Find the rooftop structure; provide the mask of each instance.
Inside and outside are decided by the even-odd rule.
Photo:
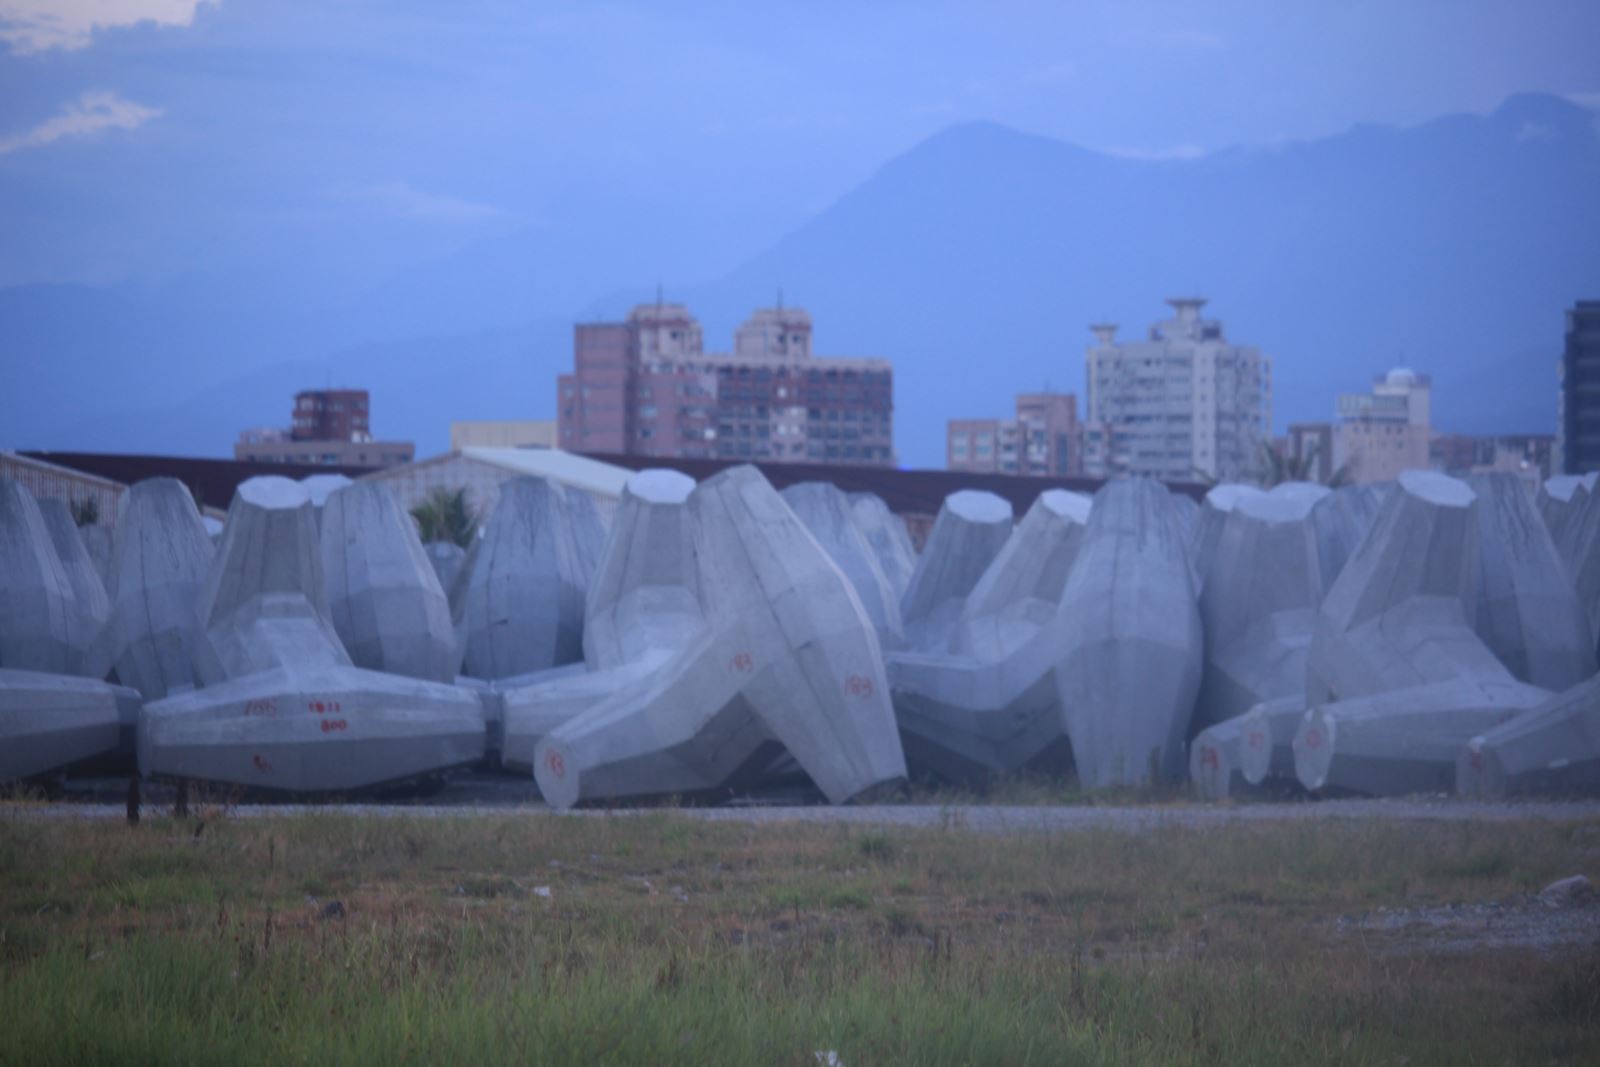
[[[289,429],[254,428],[243,431],[234,446],[235,459],[249,462],[370,468],[410,462],[416,452],[412,442],[374,440],[370,431],[370,402],[367,390],[305,390],[296,394]]]
[[[514,420],[510,421],[452,421],[451,426],[451,449],[455,451],[470,448],[556,448],[556,423],[552,420]]]

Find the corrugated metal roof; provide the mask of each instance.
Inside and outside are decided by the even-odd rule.
[[[614,497],[619,497],[633,471],[632,468],[557,449],[534,448],[530,449],[469,447],[460,452],[467,458],[495,465],[524,475],[541,476],[594,493]]]

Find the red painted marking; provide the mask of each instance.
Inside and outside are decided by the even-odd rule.
[[[1220,765],[1220,760],[1217,750],[1211,746],[1205,746],[1201,749],[1200,760],[1202,767],[1213,770],[1219,769]]]
[[[856,696],[864,699],[872,696],[876,690],[873,680],[867,676],[852,674],[845,681],[845,692],[849,695]]]
[[[1247,734],[1247,745],[1253,750],[1260,750],[1264,744],[1264,734],[1260,731],[1253,731]]]
[[[736,653],[729,661],[729,671],[747,674],[753,672],[753,656],[748,651]]]
[[[564,758],[559,751],[552,749],[547,751],[545,762],[548,769],[557,779],[563,779],[565,774]]]
[[[276,715],[276,704],[274,700],[268,699],[256,699],[247,702],[243,711],[244,716],[265,716]]]
[[[347,720],[341,719],[324,719],[320,721],[320,726],[323,733],[340,732],[347,730],[348,725]]]
[[[1306,748],[1311,749],[1316,749],[1322,747],[1324,740],[1323,733],[1319,730],[1314,729],[1307,732],[1304,743]]]
[[[272,764],[259,754],[255,754],[252,758],[252,764],[259,772],[266,773],[270,773],[272,769]]]

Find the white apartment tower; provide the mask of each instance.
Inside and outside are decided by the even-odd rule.
[[[1272,392],[1271,358],[1254,347],[1229,344],[1219,320],[1201,318],[1204,298],[1168,299],[1175,316],[1150,327],[1148,340],[1117,343],[1115,324],[1092,325],[1096,340],[1086,351],[1087,414],[1085,432],[1118,441],[1116,449],[1097,450],[1085,446],[1085,475],[1104,477],[1134,473],[1172,481],[1251,479],[1261,464],[1261,442],[1270,439]]]

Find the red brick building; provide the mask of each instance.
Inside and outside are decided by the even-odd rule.
[[[947,425],[947,470],[955,471],[1062,477],[1074,477],[1082,474],[1082,435],[1077,416],[1077,402],[1074,394],[1042,393],[1015,396],[1015,419],[970,419],[950,420]]]
[[[574,372],[558,378],[558,444],[565,450],[643,456],[893,466],[892,366],[885,360],[818,358],[812,354],[812,319],[802,308],[759,309],[736,332],[733,353],[705,353],[701,326],[681,304],[654,304],[637,306],[623,323],[580,324],[574,328]]]

